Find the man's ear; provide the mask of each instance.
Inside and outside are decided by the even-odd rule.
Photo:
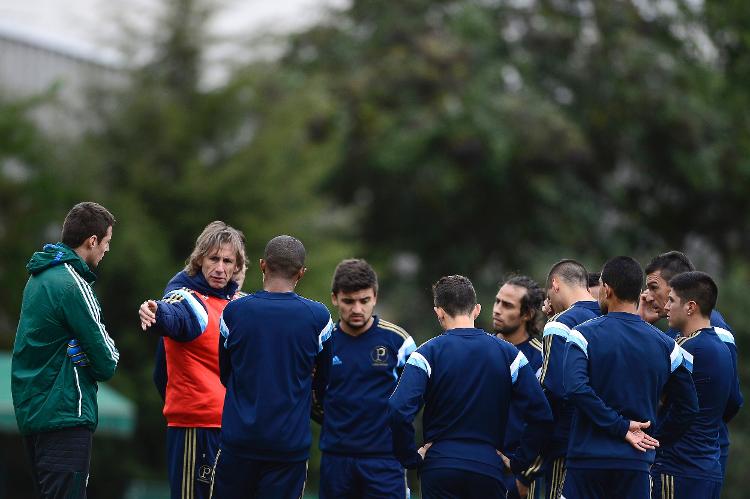
[[[304,276],[308,268],[304,267],[300,269],[296,275],[296,281],[300,281]]]
[[[338,306],[338,301],[336,293],[331,292],[331,299],[332,303],[334,306]]]
[[[481,304],[477,303],[474,308],[472,314],[473,321],[474,320],[476,320],[480,314],[481,312]]]
[[[700,313],[700,308],[698,308],[698,304],[696,303],[692,300],[690,300],[687,304],[688,308],[687,313],[688,311],[688,315]]]
[[[260,260],[259,258],[259,267],[262,273],[265,274],[266,266],[265,260],[261,258]]]

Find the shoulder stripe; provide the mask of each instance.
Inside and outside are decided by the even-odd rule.
[[[396,333],[406,340],[406,339],[410,337],[406,331],[401,327],[387,321],[380,319],[378,325],[383,328]]]
[[[724,328],[720,327],[713,327],[716,333],[723,342],[728,343],[735,344],[735,340],[733,334],[728,330]]]
[[[573,329],[568,337],[567,342],[571,342],[580,348],[588,358],[587,345],[588,347],[588,342],[584,336],[577,330]]]
[[[514,385],[516,383],[518,375],[518,371],[523,367],[528,364],[528,360],[523,353],[519,351],[513,362],[511,364],[509,368],[510,369],[511,381]]]
[[[691,373],[693,368],[692,360],[692,356],[687,352],[679,345],[675,342],[674,348],[670,354],[670,372],[674,372],[680,365],[684,365]],[[687,357],[683,354],[686,354],[690,357]]]
[[[178,302],[183,300],[187,302],[191,310],[198,320],[201,332],[205,332],[208,324],[208,313],[204,307],[193,294],[192,291],[181,288],[170,292],[167,296],[170,298],[172,303]]]
[[[693,355],[684,349],[680,347],[681,349],[681,353],[683,357],[683,363],[688,370],[692,373],[693,369],[693,363],[694,359]]]
[[[423,370],[427,374],[428,378],[431,376],[431,367],[429,363],[425,357],[421,353],[414,351],[411,355],[406,363],[414,366]]]
[[[532,338],[529,343],[534,348],[540,352],[540,353],[543,352],[543,346],[541,342],[538,338]]]
[[[398,351],[397,358],[397,367],[403,367],[406,362],[406,358],[410,356],[416,349],[415,343],[411,337],[408,337],[402,344]]]
[[[65,268],[73,278],[85,302],[90,315],[96,324],[100,334],[106,347],[109,352],[112,359],[116,364],[119,360],[119,353],[115,346],[114,342],[108,334],[104,325],[101,321],[99,305],[90,286],[70,265],[66,263]]]
[[[323,344],[330,339],[332,334],[333,328],[333,324],[332,320],[329,315],[328,322],[321,331],[318,336],[319,353],[323,350]]]
[[[543,336],[553,335],[557,335],[562,337],[566,339],[570,333],[570,327],[563,323],[555,321],[551,321],[545,324],[543,332]]]

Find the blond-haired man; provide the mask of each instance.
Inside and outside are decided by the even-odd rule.
[[[200,234],[184,269],[172,278],[166,288],[164,298],[158,301],[148,300],[141,305],[139,311],[141,327],[163,337],[160,342],[155,373],[155,381],[165,401],[163,412],[168,424],[167,438],[168,470],[172,498],[209,498],[211,471],[218,447],[225,390],[219,378],[218,348],[219,344],[219,321],[224,308],[236,294],[238,286],[236,278],[245,266],[244,236],[241,232],[221,221],[213,221]]]

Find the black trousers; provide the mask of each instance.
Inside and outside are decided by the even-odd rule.
[[[33,477],[38,496],[43,499],[86,499],[86,488],[88,481],[93,432],[87,427],[74,427],[54,431],[34,434],[26,436],[24,440],[25,446],[30,459]]]

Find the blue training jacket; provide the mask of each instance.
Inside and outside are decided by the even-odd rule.
[[[409,356],[416,348],[415,341],[401,328],[376,316],[370,329],[355,337],[351,336],[335,325],[332,336],[333,356],[328,387],[325,392],[323,422],[319,445],[323,452],[353,456],[375,456],[387,458],[393,457],[391,432],[387,420],[387,409],[388,399],[397,385],[399,375]]]
[[[672,407],[669,418],[664,421],[655,437],[663,443],[676,440],[690,425],[699,412],[696,391],[689,371],[692,367],[675,341],[634,314],[619,312],[611,312],[582,324],[571,330],[566,346],[564,387],[566,395],[575,408],[566,463],[569,469],[623,469],[648,472],[655,457],[655,451],[642,452],[633,448],[625,439],[631,420],[655,424],[660,396],[664,393]]]
[[[691,356],[693,365],[692,375],[696,387],[700,409],[698,416],[687,431],[677,441],[660,446],[657,452],[656,462],[652,468],[652,474],[664,473],[675,476],[711,480],[720,482],[724,479],[720,463],[720,448],[718,435],[726,413],[736,414],[740,401],[733,389],[735,373],[732,368],[730,351],[716,333],[713,327],[697,331],[689,336],[678,338],[677,343],[687,352],[685,357]],[[659,418],[664,418],[671,407],[666,405]]]
[[[739,400],[737,411],[742,407],[744,400],[740,389],[739,376],[737,361],[738,353],[732,329],[719,311],[714,309],[711,313],[710,318],[710,324],[715,329],[717,336],[728,346],[731,356],[731,362],[734,373],[734,380],[732,390],[734,398]],[[728,457],[730,444],[728,428],[726,423],[734,417],[736,413],[727,415],[721,425],[719,440],[722,458],[726,459]],[[680,331],[673,329],[669,329],[666,333],[674,339],[680,338]]]
[[[503,464],[496,450],[502,450],[511,404],[517,405],[526,423],[520,447],[511,461],[512,471],[517,474],[528,466],[538,453],[546,432],[551,426],[552,414],[536,377],[525,356],[509,343],[479,329],[467,328],[449,330],[423,344],[410,356],[398,385],[389,402],[389,417],[393,438],[394,455],[406,468],[441,469],[449,468],[484,474],[499,479],[503,472]],[[433,443],[423,461],[417,452],[413,419],[424,404],[423,430],[424,442]]]
[[[329,312],[323,304],[302,297],[292,292],[280,293],[259,291],[229,303],[224,310],[221,323],[221,340],[219,355],[221,380],[227,388],[222,420],[221,447],[243,458],[267,461],[298,462],[308,459],[311,440],[310,422],[313,384],[323,397],[331,361],[331,334],[333,326]]]
[[[570,307],[547,322],[543,330],[544,350],[544,360],[540,377],[540,382],[544,388],[553,412],[555,422],[552,436],[544,451],[544,458],[553,459],[566,455],[574,408],[565,399],[565,391],[563,386],[564,376],[564,360],[566,343],[571,330],[578,325],[601,315],[598,302],[589,300],[576,302]]]

